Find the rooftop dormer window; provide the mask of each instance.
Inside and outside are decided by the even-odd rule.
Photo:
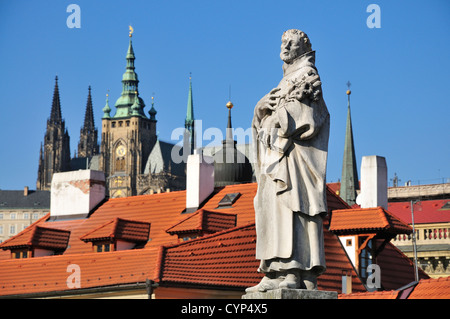
[[[235,227],[237,218],[236,214],[229,214],[201,209],[177,223],[165,231],[168,232],[167,233],[178,236],[180,242],[192,239],[224,230]]]
[[[0,244],[0,248],[11,251],[11,258],[26,258],[48,256],[62,253],[67,247],[70,235],[70,231],[58,229],[37,226],[27,228],[16,236],[13,237]]]
[[[103,224],[81,237],[80,239],[85,242],[92,242],[93,252],[104,252],[124,250],[136,248],[146,243],[149,239],[150,223],[131,220],[127,220],[119,218],[115,218]]]

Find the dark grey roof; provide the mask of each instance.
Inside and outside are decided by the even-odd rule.
[[[223,141],[223,147],[213,154],[214,161],[214,173],[215,187],[244,183],[252,181],[253,173],[252,167],[248,159],[244,154],[237,150],[235,141]]]
[[[72,158],[70,161],[70,167],[72,171],[79,170],[83,170],[88,169],[89,158],[85,157],[80,157],[76,158]]]
[[[40,209],[50,209],[50,191],[46,191],[40,190],[36,191],[30,190],[28,192],[28,196],[24,196],[24,190],[0,190],[0,209],[17,209],[21,208]]]

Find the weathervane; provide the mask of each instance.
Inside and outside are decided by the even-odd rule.
[[[132,34],[134,31],[133,27],[130,25],[129,26],[129,36],[131,39],[132,35]]]

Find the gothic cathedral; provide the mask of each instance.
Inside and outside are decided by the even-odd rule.
[[[83,169],[99,170],[105,172],[107,193],[111,197],[121,197],[138,195],[164,191],[185,189],[185,163],[174,163],[171,157],[171,151],[181,152],[180,146],[158,140],[156,132],[156,112],[152,97],[152,104],[147,116],[144,111],[145,103],[139,95],[138,85],[139,81],[134,66],[135,56],[132,44],[132,33],[130,32],[129,46],[126,56],[126,69],[122,79],[122,92],[115,104],[115,115],[111,114],[108,95],[103,109],[101,142],[100,149],[97,141],[98,133],[95,127],[91,93],[91,89],[89,85],[84,124],[80,131],[80,139],[78,145],[78,153],[70,159],[70,139],[61,112],[58,83],[56,79],[51,113],[44,139],[44,146],[41,145],[37,183],[37,190],[50,190],[52,173]],[[192,108],[192,99],[191,97],[188,108]],[[193,123],[193,110],[189,119]],[[190,85],[189,97],[193,96]]]

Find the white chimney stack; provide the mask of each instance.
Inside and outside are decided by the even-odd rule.
[[[51,192],[50,212],[51,218],[55,219],[62,218],[85,218],[105,197],[105,176],[103,172],[91,170],[80,170],[53,174]]]
[[[200,154],[195,149],[194,154],[188,156],[187,161],[186,184],[186,212],[196,211],[201,204],[214,190],[214,168],[213,157]]]
[[[385,158],[378,156],[365,156],[362,158],[361,171],[361,191],[357,198],[356,202],[363,208],[370,208],[380,206],[387,210],[388,199],[387,180],[387,167]]]

